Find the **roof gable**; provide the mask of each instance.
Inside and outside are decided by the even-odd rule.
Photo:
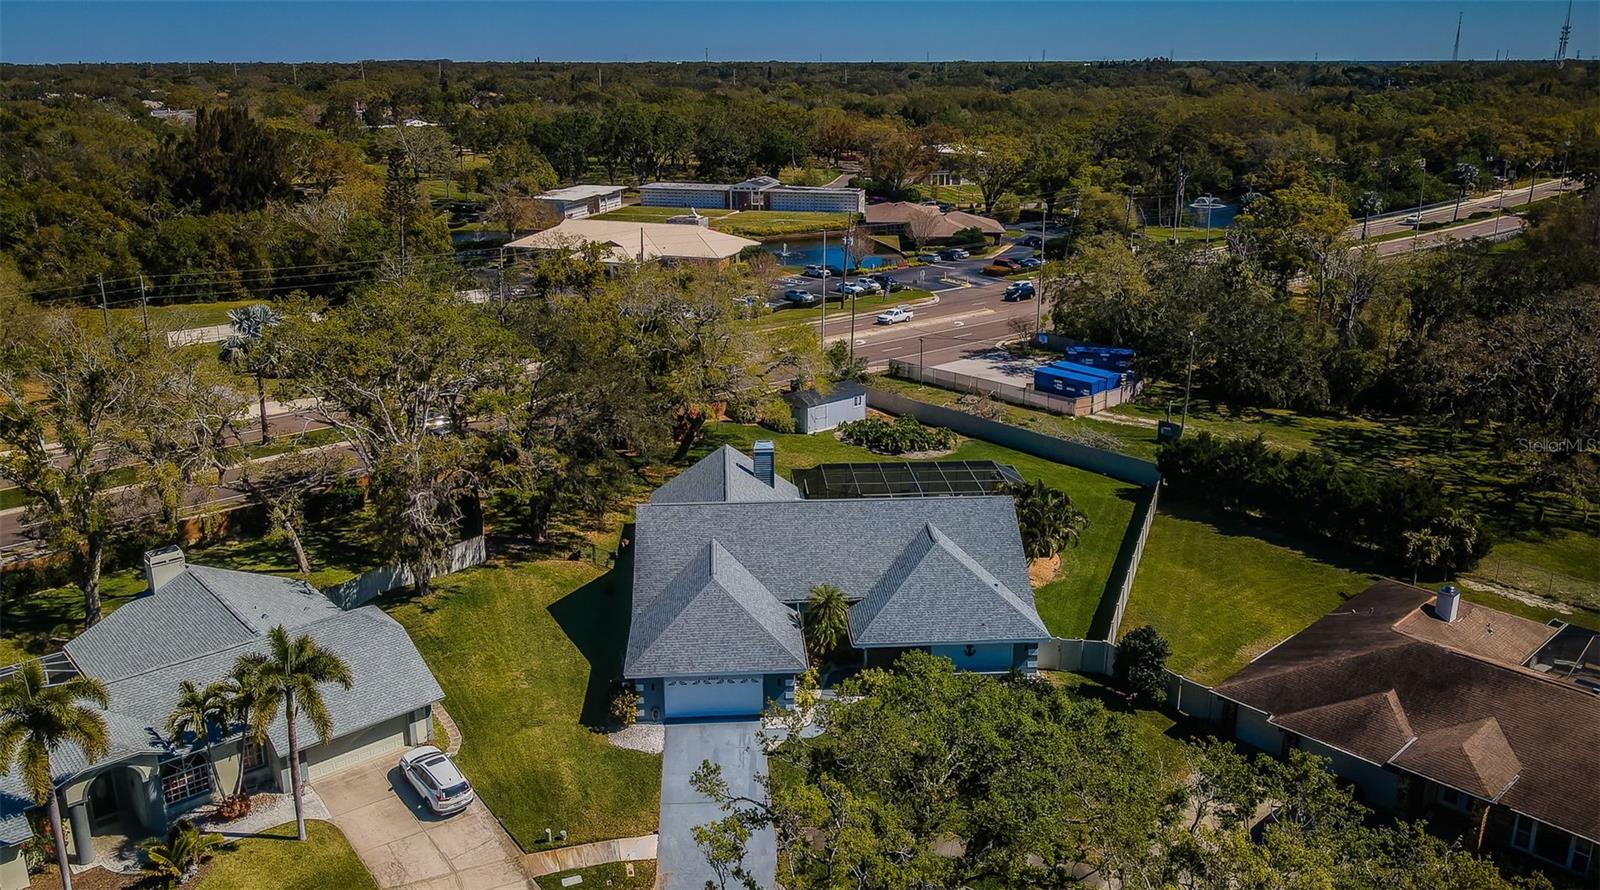
[[[1030,602],[1024,601],[930,522],[915,533],[871,591],[851,609],[851,639],[860,647],[1046,639],[1049,635]]]
[[[1417,738],[1394,690],[1388,690],[1279,715],[1273,721],[1295,732],[1317,738],[1358,738],[1363,751],[1387,751],[1386,760]]]
[[[753,459],[732,447],[724,444],[664,484],[651,495],[650,503],[708,503],[799,500],[799,490],[787,479],[775,475],[773,485],[769,486],[755,477]]]
[[[630,635],[625,674],[632,676],[670,676],[732,672],[797,672],[806,669],[805,648],[794,611],[782,603],[714,538],[644,611],[636,614]]]

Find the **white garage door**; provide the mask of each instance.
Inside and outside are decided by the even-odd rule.
[[[335,739],[327,746],[319,745],[305,752],[307,779],[314,780],[386,753],[398,753],[405,745],[406,717],[402,716],[343,738]]]
[[[695,678],[671,678],[664,680],[665,716],[669,719],[675,718],[758,715],[764,707],[763,678],[759,675],[744,675]]]

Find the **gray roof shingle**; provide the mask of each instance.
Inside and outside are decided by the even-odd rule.
[[[658,488],[650,498],[650,504],[679,503],[708,503],[799,500],[799,490],[787,479],[777,476],[772,487],[755,478],[752,458],[727,445],[718,448]]]
[[[849,401],[859,396],[864,396],[866,391],[865,386],[855,381],[846,381],[834,384],[825,394],[813,388],[782,394],[782,398],[792,407],[813,407],[818,405]]]
[[[713,538],[645,608],[635,614],[626,659],[626,676],[672,676],[740,672],[800,672],[807,667],[804,644],[796,615]]]
[[[277,624],[309,636],[344,659],[353,673],[353,687],[323,686],[323,695],[337,738],[442,700],[445,695],[402,626],[374,605],[343,612],[308,585],[290,579],[192,566],[156,591],[126,604],[65,647],[83,673],[106,680],[111,701],[103,713],[110,735],[108,757],[90,765],[75,746],[65,746],[51,755],[59,783],[94,765],[173,750],[161,732],[184,679],[203,685],[224,678],[241,654],[267,651],[266,631]],[[18,844],[30,835],[25,812],[32,806],[15,771],[0,778],[0,844]],[[287,750],[287,727],[281,716],[267,733],[275,751]],[[303,716],[297,722],[302,745],[316,744],[315,732]]]
[[[850,608],[850,631],[853,644],[868,647],[1011,641],[1020,642],[1048,639],[1049,635],[1030,601],[1024,601],[930,522],[909,541],[899,556],[865,598]]]
[[[245,643],[279,623],[292,628],[339,613],[339,609],[311,585],[292,579],[191,565],[155,592],[129,602],[64,646],[82,672],[110,681]]]
[[[727,635],[714,621],[676,620],[674,607],[656,605],[670,594],[681,596],[674,586],[693,564],[706,562],[713,542],[780,603],[802,604],[817,584],[835,584],[852,600],[865,599],[894,569],[918,538],[933,542],[928,527],[934,525],[940,552],[929,554],[903,578],[870,626],[879,639],[921,644],[943,641],[1031,640],[1048,638],[1034,605],[1012,499],[1004,496],[932,497],[892,499],[772,500],[723,500],[701,479],[674,487],[678,477],[637,510],[634,558],[633,620],[626,677],[654,677],[634,655],[647,649],[662,663],[686,664],[696,673],[738,673],[764,670],[726,643]],[[720,474],[732,461],[716,452],[685,472]],[[670,638],[661,634],[664,624],[675,628]],[[924,615],[907,605],[921,601]]]

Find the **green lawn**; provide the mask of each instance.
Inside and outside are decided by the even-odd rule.
[[[1087,635],[1126,535],[1139,487],[977,440],[964,440],[947,458],[957,460],[992,460],[1014,466],[1027,480],[1040,479],[1067,492],[1090,518],[1079,545],[1065,553],[1060,577],[1035,591],[1036,607],[1049,630],[1057,636],[1081,638]],[[747,452],[755,439],[774,439],[778,469],[784,472],[821,463],[885,459],[864,449],[842,443],[829,433],[808,436],[775,434],[756,426],[722,423],[709,430],[707,438],[712,445],[731,444]]]
[[[263,299],[239,299],[211,302],[181,303],[166,305],[149,305],[148,310],[150,326],[157,330],[180,330],[228,323],[228,310],[271,301]],[[110,309],[107,313],[113,325],[143,328],[144,311],[136,304],[131,307],[125,306]],[[99,324],[104,320],[100,309],[91,307],[77,311],[91,329],[100,330]]]
[[[1186,510],[1178,516],[1163,509],[1154,520],[1122,624],[1123,634],[1146,623],[1156,627],[1173,648],[1168,668],[1209,685],[1225,679],[1255,656],[1303,628],[1370,584],[1372,578],[1305,551],[1268,529],[1228,516],[1214,516]]]
[[[576,876],[582,879],[580,884],[572,885],[582,890],[650,890],[655,886],[656,864],[654,860],[629,863],[612,863],[540,877],[541,886],[563,887],[562,880]],[[631,866],[632,874],[627,873]]]
[[[405,627],[445,691],[446,705],[464,736],[459,760],[483,799],[525,851],[540,849],[544,828],[568,831],[570,845],[653,832],[658,814],[661,757],[614,747],[595,728],[605,725],[609,682],[619,676],[629,614],[627,566],[608,573],[588,562],[553,559],[477,568],[439,579],[428,598],[391,604],[388,611]]]
[[[295,824],[291,822],[269,829],[258,836],[239,841],[235,847],[218,854],[193,890],[321,890],[326,887],[347,890],[376,889],[377,885],[340,831],[330,823],[318,820],[307,820],[307,842],[302,844],[295,840]]]
[[[595,219],[635,222],[665,222],[672,217],[691,214],[691,208],[636,205],[629,205],[618,209],[595,215]],[[726,216],[734,211],[723,209],[715,209],[695,208],[694,212],[701,216],[716,218]]]
[[[800,235],[818,233],[824,230],[832,232],[840,231],[849,226],[856,214],[849,213],[767,211],[744,211],[712,220],[712,228],[735,235],[756,239],[781,235]]]

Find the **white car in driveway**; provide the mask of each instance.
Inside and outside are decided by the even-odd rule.
[[[431,745],[423,745],[409,751],[400,759],[400,769],[406,778],[435,814],[446,815],[464,810],[476,797],[470,784],[444,752]]]
[[[912,320],[914,313],[908,306],[900,305],[885,311],[876,316],[876,323],[881,324],[894,324]]]

